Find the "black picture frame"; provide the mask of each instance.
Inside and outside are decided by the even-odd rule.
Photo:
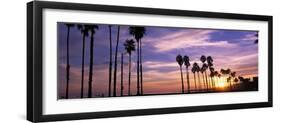
[[[35,1],[27,3],[27,120],[34,122],[57,121],[72,120],[87,119],[128,116],[147,115],[161,114],[180,113],[190,112],[209,111],[218,110],[241,109],[250,108],[269,107],[273,107],[273,97],[272,90],[273,84],[272,80],[273,76],[272,72],[273,64],[273,46],[273,17],[271,16],[257,15],[239,14],[195,11],[175,10],[164,9],[148,8],[132,7],[116,6],[100,5],[86,4],[74,3],[52,2],[38,1]],[[268,22],[268,101],[264,102],[233,104],[215,105],[183,107],[160,108],[154,109],[125,110],[119,111],[94,112],[90,113],[73,113],[69,114],[47,115],[42,114],[42,102],[43,98],[42,91],[43,86],[42,83],[42,74],[43,70],[42,63],[42,44],[42,19],[43,15],[42,10],[46,8],[53,9],[77,10],[94,11],[107,12],[132,13],[158,15],[181,16],[195,17],[214,18],[230,19],[249,20],[264,21]]]

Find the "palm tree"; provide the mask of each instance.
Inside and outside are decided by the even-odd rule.
[[[113,82],[114,85],[113,96],[116,97],[116,87],[117,73],[117,60],[118,48],[119,40],[120,26],[116,27],[118,28],[117,31],[117,42],[116,40],[117,44],[116,42],[115,55],[114,70],[114,84]]]
[[[216,82],[218,82],[218,73],[219,75],[218,71],[214,71],[214,75],[216,80],[215,85],[215,88],[217,83]]]
[[[124,90],[123,83],[123,57],[124,53],[121,53],[121,84],[120,82],[121,86],[120,95],[123,96],[123,88]]]
[[[215,84],[214,80],[213,80],[216,75],[217,74],[213,71],[211,71],[210,75],[212,83],[212,88],[215,88]]]
[[[224,70],[226,69],[222,69],[220,70],[221,74],[225,76],[231,73],[231,71],[228,67],[228,69]],[[229,82],[229,78],[230,77],[226,78],[226,81]],[[230,87],[232,86],[230,85],[229,85]]]
[[[126,51],[129,55],[129,71],[128,86],[128,95],[130,95],[130,91],[131,77],[131,57],[132,51],[135,51],[135,41],[132,39],[129,40],[127,39],[124,44],[125,49]]]
[[[65,98],[68,99],[69,94],[68,96],[69,90],[69,75],[70,71],[69,56],[69,38],[70,28],[74,27],[76,25],[68,23],[66,24],[65,24],[67,28],[67,44],[66,42],[67,46],[67,54],[66,52],[67,56],[67,60],[66,73],[66,89]]]
[[[203,64],[201,69],[201,73],[202,73],[203,81],[204,81],[204,74],[203,73],[205,73],[208,67],[207,64],[205,64],[205,61],[206,61],[206,56],[203,55],[200,57],[200,60],[202,63]],[[207,82],[207,77],[205,78],[206,81],[205,82],[206,83],[206,86],[208,91],[208,82]],[[205,65],[204,64],[205,64]],[[207,68],[206,67],[207,67]],[[206,74],[205,75],[206,75]]]
[[[186,72],[187,76],[186,74],[187,78],[187,89],[188,87],[187,92],[190,93],[190,84],[189,77],[189,73],[188,69],[190,65],[189,58],[188,56],[184,56],[183,59],[184,63],[186,67]]]
[[[111,85],[112,79],[111,81],[112,73],[112,44],[111,29],[111,25],[109,25],[109,36],[110,48],[110,52],[109,67],[109,81],[108,94],[109,98],[111,95]]]
[[[201,89],[201,85],[200,74],[200,68],[198,64],[196,64],[196,68],[195,66],[198,78],[198,85],[199,87],[197,88]]]
[[[238,78],[235,78],[234,81],[236,83],[238,83],[239,79],[238,81]]]
[[[142,79],[143,81],[142,70],[142,63],[141,59],[142,61],[141,46],[141,40],[145,34],[146,30],[145,27],[136,26],[132,26],[130,27],[129,28],[129,32],[132,36],[133,35],[137,42],[137,95],[143,94],[143,83]],[[140,83],[141,85],[141,93],[140,90]],[[140,73],[140,77],[139,75]]]
[[[89,31],[88,28],[87,29],[85,25],[78,24],[77,26],[78,28],[81,32],[83,36],[82,37],[82,63],[81,68],[82,66],[81,70],[82,68],[81,73],[81,93],[80,97],[83,98],[84,86],[84,64],[85,50],[85,38],[89,35],[88,32]]]
[[[208,69],[208,65],[205,63],[203,63],[201,70],[201,72],[204,80],[204,73],[205,75],[205,82],[206,88],[208,91],[208,83],[206,71]]]
[[[212,71],[213,63],[213,58],[210,56],[209,56],[206,58],[208,67],[209,67],[209,71],[211,72]],[[211,81],[207,82],[210,83],[210,82]],[[211,78],[212,80],[212,77]]]
[[[236,72],[231,72],[230,75],[234,80],[236,76]],[[232,84],[230,80],[231,90],[232,88]]]
[[[200,71],[202,75],[203,87],[204,90],[205,88],[205,83],[204,74],[204,70],[203,65],[200,69]]]
[[[215,86],[214,79],[214,75],[213,75],[209,77],[212,79],[211,80],[211,85],[213,89]],[[212,67],[209,67],[210,73],[211,74],[209,75],[214,74],[215,70],[214,67],[210,66]]]
[[[182,71],[183,59],[181,55],[179,55],[181,54],[177,55],[176,60],[178,63],[180,67],[181,76],[182,86],[182,93],[184,93],[184,89],[183,76]]]
[[[88,89],[88,98],[91,98],[92,96],[92,84],[93,68],[93,57],[94,53],[93,55],[94,47],[94,35],[96,31],[98,28],[98,26],[96,25],[85,25],[86,28],[89,29],[91,35],[90,40],[91,38],[90,43],[90,61],[89,70],[89,74]]]
[[[197,70],[196,69],[196,63],[197,65],[196,61],[193,65],[192,69],[191,70],[194,75],[194,85],[195,83],[194,87],[195,85],[195,90],[197,90],[196,81],[196,75],[195,74]]]
[[[232,88],[231,81],[231,76],[230,75],[231,71],[229,68],[225,71],[227,73],[225,74],[229,76],[227,79],[229,79],[229,81],[228,81],[230,89]]]
[[[258,42],[258,31],[255,35],[256,39],[254,43],[257,44]]]

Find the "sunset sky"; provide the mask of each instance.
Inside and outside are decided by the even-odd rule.
[[[237,76],[249,77],[258,76],[258,44],[254,43],[257,38],[255,35],[256,31],[227,30],[211,29],[193,29],[185,28],[157,27],[145,26],[146,30],[146,34],[142,39],[142,50],[144,94],[181,93],[181,78],[178,64],[175,57],[179,54],[189,56],[191,65],[195,62],[198,62],[200,67],[202,64],[200,60],[201,55],[212,56],[214,63],[214,68],[217,70],[229,68],[237,73]],[[104,25],[98,24],[99,28],[96,32],[94,39],[94,57],[93,80],[93,95],[103,95],[107,96],[108,89],[109,55],[109,32],[108,25]],[[81,65],[82,43],[82,36],[79,30],[75,27],[70,29],[70,79],[69,96],[73,98],[79,97],[81,84]],[[66,76],[65,66],[66,68],[66,43],[67,27],[62,23],[58,23],[58,87],[58,95],[64,95],[65,91]],[[117,95],[120,95],[120,54],[125,51],[123,45],[126,39],[130,39],[133,38],[128,31],[129,26],[121,26],[120,33],[120,37],[118,57]],[[86,38],[85,67],[84,94],[87,95],[88,69],[89,71],[89,51],[90,37]],[[132,94],[136,93],[136,71],[137,52],[132,52],[132,64],[131,87]],[[124,93],[127,94],[128,70],[128,55],[125,55],[124,60]],[[112,29],[113,54],[115,53],[117,27],[115,24]],[[190,77],[191,85],[193,88],[193,75],[190,70]],[[184,67],[183,72],[186,72]],[[183,80],[186,80],[185,75]]]

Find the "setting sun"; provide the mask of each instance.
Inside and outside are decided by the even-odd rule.
[[[222,81],[218,81],[220,82],[217,82],[218,87],[223,88],[221,87],[226,87],[227,85],[227,83]]]

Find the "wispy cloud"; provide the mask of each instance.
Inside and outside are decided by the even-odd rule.
[[[177,67],[178,66],[176,62],[163,62],[159,61],[155,62],[156,61],[152,62],[154,61],[147,61],[143,63],[144,66],[148,68],[153,68],[154,69],[168,67]]]
[[[216,31],[214,30],[206,30],[192,29],[188,29],[190,30],[172,33],[168,35],[164,35],[163,37],[149,38],[145,40],[147,40],[146,43],[150,43],[155,48],[157,52],[171,51],[171,50],[187,48],[196,47],[234,47],[235,45],[236,44],[232,44],[227,41],[221,40],[223,41],[210,41],[211,32],[212,33]]]

